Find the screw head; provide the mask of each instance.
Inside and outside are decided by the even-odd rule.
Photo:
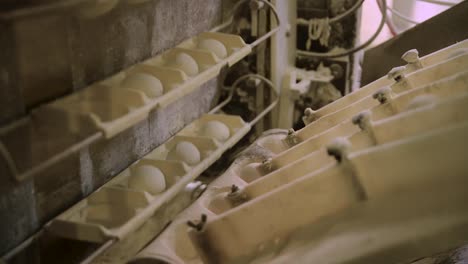
[[[386,103],[388,100],[392,98],[392,89],[389,87],[385,87],[383,88],[382,88],[373,94],[373,98],[377,100],[382,104]]]
[[[198,231],[201,231],[206,223],[207,221],[207,215],[205,214],[201,214],[200,220],[195,222],[191,221],[190,220],[185,223],[190,227],[193,228]]]
[[[387,75],[388,78],[390,79],[394,79],[396,81],[400,81],[403,77],[404,79],[404,73],[406,69],[406,67],[405,66],[401,66],[399,67],[395,67],[391,69]]]
[[[234,183],[231,187],[231,193],[234,193],[238,191],[239,189],[240,188],[236,185]]]
[[[327,147],[327,153],[331,156],[332,156],[339,162],[346,158],[351,148],[351,144],[348,139],[342,137],[338,137],[333,140]]]
[[[419,53],[417,49],[411,49],[404,53],[401,58],[406,62],[409,63],[415,63],[419,61]]]
[[[363,131],[371,122],[370,118],[371,114],[370,111],[367,110],[360,113],[352,118],[352,123],[359,126]]]

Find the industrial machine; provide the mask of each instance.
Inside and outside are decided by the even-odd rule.
[[[463,263],[468,260],[464,247],[468,240],[468,164],[468,33],[466,29],[468,2],[426,1],[452,8],[403,32],[400,19],[409,20],[407,11],[399,1],[319,0],[202,0],[98,0],[19,2],[7,0],[0,8],[0,43],[3,47],[0,70],[0,176],[2,180],[0,203],[2,262],[9,263],[421,263]],[[363,24],[362,6],[372,2],[380,16],[374,25]],[[394,37],[380,45],[369,48],[386,27]],[[359,40],[363,26],[375,30],[365,40]],[[428,43],[428,31],[446,26]]]

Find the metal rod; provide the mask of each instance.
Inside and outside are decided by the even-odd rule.
[[[15,178],[16,181],[20,182],[32,177],[37,174],[43,171],[52,165],[62,160],[79,151],[85,147],[97,141],[103,137],[103,132],[96,132],[96,133],[87,138],[86,139],[71,146],[65,150],[55,155],[36,166],[22,173],[20,173],[16,164],[11,154],[3,143],[0,140],[0,153],[3,157],[6,162],[11,175]]]
[[[2,260],[8,263],[11,259],[21,251],[31,244],[34,240],[44,232],[42,228],[41,230],[40,230],[22,242],[17,246],[1,257],[1,261]]]
[[[50,166],[54,164],[79,151],[85,147],[97,141],[102,138],[104,134],[102,132],[98,132],[78,143],[73,145],[64,151],[50,158],[44,162],[20,175],[19,177],[21,181],[41,172]]]
[[[109,240],[105,243],[100,246],[100,247],[84,260],[80,263],[83,264],[87,264],[92,263],[92,261],[98,257],[105,251],[113,245],[117,240],[118,239],[113,239]]]
[[[279,100],[279,97],[274,101],[264,110],[259,114],[256,118],[249,122],[250,125],[254,125],[255,124],[269,112],[276,106]]]
[[[270,37],[274,34],[279,30],[279,27],[276,28],[270,31],[266,34],[256,40],[250,44],[248,44],[252,47],[255,47],[256,46],[265,40]]]
[[[238,10],[241,5],[245,4],[245,3],[250,0],[241,0],[243,1],[239,1],[235,4],[231,10],[229,17],[229,19],[225,22],[211,29],[210,32],[216,32],[224,29],[230,25],[231,25],[234,20],[234,17]]]
[[[264,82],[268,85],[275,95],[276,97],[275,101],[273,101],[270,105],[251,121],[249,123],[251,126],[255,124],[269,112],[276,106],[279,101],[279,94],[276,89],[276,88],[272,82],[263,76],[262,76],[258,74],[246,74],[237,79],[232,85],[231,88],[228,98],[224,100],[224,101],[214,108],[209,112],[211,114],[216,112],[219,110],[228,103],[232,98],[235,88],[237,88],[240,83],[251,78],[258,79]]]
[[[244,77],[249,78],[255,78],[260,80],[264,82],[268,85],[275,95],[276,99],[266,108],[258,115],[252,120],[249,123],[250,127],[254,125],[262,118],[268,113],[278,104],[280,97],[278,92],[276,89],[275,85],[268,79],[263,76],[256,74],[246,74],[248,75],[244,75]]]
[[[229,94],[227,98],[226,99],[211,110],[210,109],[209,114],[213,114],[219,111],[220,110],[231,101],[234,93],[234,91],[236,87],[233,84],[230,88]]]
[[[209,113],[212,114],[218,111],[224,106],[230,102],[233,96],[234,90],[238,87],[240,83],[251,78],[258,79],[266,83],[270,88],[272,90],[276,97],[275,101],[274,101],[264,110],[251,121],[250,120],[249,125],[253,126],[254,125],[269,112],[278,104],[279,100],[279,94],[276,89],[276,88],[272,82],[268,79],[258,74],[246,74],[237,79],[232,85],[231,88],[228,98],[211,110]]]
[[[271,3],[266,0],[257,0],[261,2],[262,2],[268,6],[273,13],[275,17],[277,24],[277,26],[266,34],[254,41],[253,43],[249,44],[252,47],[254,47],[265,40],[270,37],[278,31],[281,25],[280,19],[278,13],[276,9]],[[237,11],[238,8],[243,4],[249,0],[242,0],[244,1],[239,1],[233,8],[231,12],[230,18],[227,21],[220,25],[210,30],[210,32],[214,32],[219,31],[225,28],[231,24],[232,24],[234,16]]]
[[[265,0],[259,0],[267,5],[273,13],[275,17],[277,24],[277,26],[261,37],[256,40],[252,43],[250,45],[252,48],[256,46],[265,40],[270,37],[278,31],[280,31],[279,30],[281,26],[281,22],[277,11],[275,7],[269,2]]]
[[[0,140],[0,152],[3,157],[4,160],[11,175],[17,180],[18,180],[18,172],[16,164],[10,153],[5,145]]]
[[[25,116],[27,117],[23,117],[15,121],[0,128],[0,135],[3,134],[4,134],[13,129],[15,129],[20,126],[26,125],[31,119],[30,120],[29,116]]]

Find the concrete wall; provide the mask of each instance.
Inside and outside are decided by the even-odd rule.
[[[0,11],[0,125],[6,125],[38,105],[78,90],[95,81],[100,80],[122,69],[161,52],[200,32],[205,31],[221,22],[223,0],[151,0],[136,4],[129,1],[115,1],[115,6],[106,13],[94,18],[84,18],[77,7],[67,7],[26,15],[13,15]],[[109,140],[96,143],[50,168],[33,179],[19,184],[11,180],[3,160],[0,161],[0,255],[11,249],[37,230],[47,221],[84,197],[110,179],[134,161],[165,141],[184,126],[208,110],[216,97],[217,80],[211,80],[194,92],[165,108],[154,111],[147,119]],[[19,148],[29,140],[17,143]]]

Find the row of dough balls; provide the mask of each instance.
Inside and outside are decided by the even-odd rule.
[[[164,175],[161,170],[156,167],[148,165],[144,165],[140,166],[137,166],[131,170],[131,175],[128,182],[128,187],[137,190],[145,191],[153,195],[163,192],[166,188],[166,180]],[[201,155],[199,150],[193,143],[186,141],[181,141],[176,144],[169,152],[167,156],[167,160],[180,160],[191,166],[197,165],[201,160]],[[213,138],[224,143],[230,136],[229,128],[222,122],[213,120],[205,123],[201,130],[201,134],[207,137]]]
[[[163,192],[166,188],[166,180],[164,175],[160,169],[149,165],[144,165],[133,168],[131,174],[128,184],[129,188],[148,192],[154,195]],[[145,93],[148,97],[153,98],[159,97],[164,93],[164,89],[160,80],[152,75],[145,73],[135,73],[126,77],[121,83],[121,87],[129,89],[136,89]],[[167,160],[180,160],[192,166],[198,164],[201,159],[200,151],[193,143],[185,141],[181,141],[168,153]],[[198,63],[188,54],[182,52],[177,54],[174,61],[169,63],[169,66],[178,68],[185,72],[188,76],[193,76],[199,73]],[[209,121],[203,127],[201,131],[202,135],[216,139],[220,141],[226,141],[230,136],[229,128],[221,122],[217,121]],[[219,41],[212,39],[203,39],[198,42],[199,49],[213,52],[218,58],[225,58],[227,55],[226,47]]]
[[[164,92],[164,88],[160,80],[151,74],[145,73],[133,73],[124,79],[121,84],[121,88],[132,89],[136,89],[141,91],[151,98],[155,98],[161,96]],[[193,58],[193,57],[183,52],[181,52],[176,55],[175,60],[168,63],[168,66],[177,68],[183,71],[189,76],[196,76],[199,72],[199,68],[197,62]],[[227,51],[225,46],[220,41],[213,39],[203,39],[198,42],[198,47],[199,49],[213,52],[220,59],[227,57]]]

